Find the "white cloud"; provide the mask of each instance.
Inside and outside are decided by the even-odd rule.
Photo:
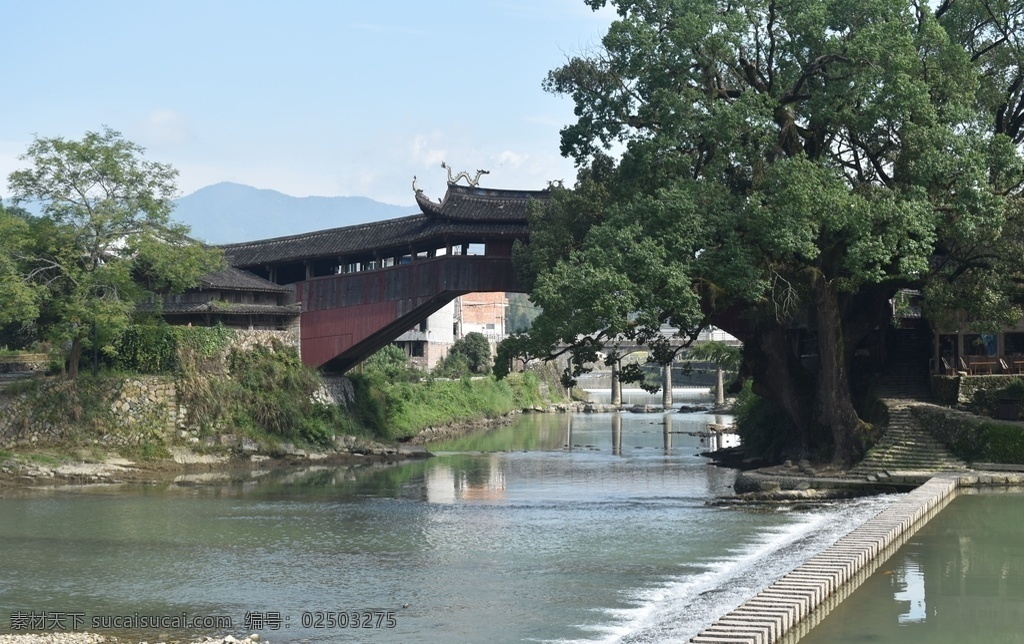
[[[179,144],[188,141],[191,137],[190,127],[187,117],[182,113],[168,109],[157,109],[146,115],[140,124],[141,134],[144,138],[146,144],[153,145]]]
[[[498,154],[498,161],[499,167],[503,167],[507,166],[513,168],[518,168],[529,159],[530,155],[526,153],[519,153],[507,150],[504,150]]]
[[[446,150],[435,143],[442,137],[440,133],[434,133],[430,135],[416,135],[413,140],[411,146],[412,159],[417,163],[424,166],[439,166],[441,162],[445,160]]]

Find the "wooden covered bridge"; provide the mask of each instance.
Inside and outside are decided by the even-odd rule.
[[[480,188],[473,179],[467,187],[450,180],[445,197],[433,202],[412,182],[420,214],[372,223],[223,246],[229,264],[281,285],[295,284],[297,299],[301,305],[300,331],[302,360],[306,365],[344,372],[421,322],[456,297],[471,292],[522,291],[511,262],[513,241],[529,237],[528,212],[530,201],[547,201],[549,191],[500,190]]]

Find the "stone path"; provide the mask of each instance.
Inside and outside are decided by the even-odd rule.
[[[913,415],[912,408],[930,398],[927,383],[927,370],[923,367],[926,363],[921,359],[922,343],[927,347],[927,340],[914,331],[898,331],[892,350],[892,358],[886,378],[879,389],[879,395],[888,412],[889,420],[885,433],[875,447],[871,449],[862,461],[850,470],[849,474],[854,477],[885,481],[895,472],[912,472],[931,473],[945,471],[962,471],[966,469],[965,463],[951,454]]]

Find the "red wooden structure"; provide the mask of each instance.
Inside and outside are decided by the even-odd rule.
[[[417,188],[416,199],[422,213],[407,217],[292,236],[223,246],[230,264],[279,284],[295,284],[297,300],[301,303],[301,354],[304,364],[344,372],[406,332],[459,295],[472,292],[521,291],[510,259],[514,241],[529,238],[528,219],[531,201],[547,201],[550,192],[482,189],[476,186],[461,186],[450,182],[443,200],[431,201]]]
[[[301,353],[304,364],[317,367],[327,364],[331,371],[346,371],[428,317],[456,297],[470,292],[521,291],[509,257],[450,256],[439,257],[379,270],[316,278],[298,283],[298,297],[302,303],[301,326]]]

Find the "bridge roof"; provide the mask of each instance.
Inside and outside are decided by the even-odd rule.
[[[415,196],[424,213],[375,222],[268,239],[221,245],[230,264],[237,267],[257,266],[326,257],[372,255],[374,251],[401,248],[434,239],[455,238],[492,238],[523,237],[528,234],[527,203],[532,199],[547,200],[549,191],[527,191],[493,190],[449,184],[445,198],[433,203],[418,190]]]
[[[550,196],[550,191],[503,190],[449,184],[444,198],[436,202],[432,201],[420,190],[415,191],[416,200],[423,213],[431,217],[462,221],[500,221],[525,223],[528,219],[528,204],[530,200],[547,201]]]
[[[222,270],[206,274],[199,278],[199,286],[204,289],[213,289],[254,292],[289,293],[290,289],[259,277],[251,273],[230,266]]]

